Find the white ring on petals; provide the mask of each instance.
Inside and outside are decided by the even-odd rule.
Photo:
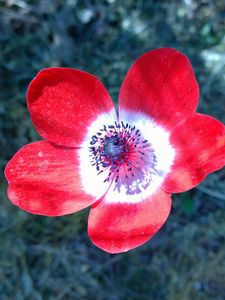
[[[144,165],[141,169],[137,168],[134,171],[134,177],[125,178],[120,176],[118,182],[104,182],[110,171],[106,170],[102,173],[98,175],[97,167],[91,165],[90,150],[90,145],[91,137],[97,133],[104,125],[107,126],[118,122],[115,110],[111,110],[109,113],[101,114],[92,124],[89,129],[84,141],[81,146],[80,153],[80,173],[84,191],[99,199],[106,193],[104,200],[105,203],[137,203],[142,201],[153,194],[161,185],[165,177],[170,170],[175,157],[175,151],[169,141],[169,132],[155,122],[146,115],[142,113],[125,110],[120,110],[119,120],[132,126],[140,130],[142,140],[148,140],[151,146],[151,151],[146,148],[142,149],[145,153],[144,160]],[[152,152],[154,155],[154,164],[153,161]]]

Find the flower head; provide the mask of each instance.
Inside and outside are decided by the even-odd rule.
[[[31,213],[50,216],[59,216],[72,213],[91,205],[88,226],[89,235],[94,244],[110,253],[118,253],[132,249],[148,241],[159,229],[167,219],[171,206],[170,194],[185,191],[197,185],[210,173],[224,166],[225,162],[225,126],[214,118],[195,112],[199,96],[199,89],[189,60],[175,49],[161,48],[149,52],[140,57],[132,66],[128,72],[121,87],[117,113],[110,97],[102,83],[95,77],[85,72],[69,68],[51,68],[40,71],[30,84],[27,95],[28,107],[35,127],[44,140],[28,144],[15,154],[6,167],[5,174],[9,183],[8,196],[14,204]]]

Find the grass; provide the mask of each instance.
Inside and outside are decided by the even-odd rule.
[[[225,172],[222,170],[211,175],[198,187],[186,193],[173,196],[173,208],[167,223],[153,239],[143,246],[124,254],[110,255],[101,251],[91,244],[86,233],[88,210],[69,216],[57,218],[49,218],[31,215],[12,206],[6,197],[6,183],[1,173],[0,248],[0,300],[7,300],[77,300],[144,300],[148,299],[173,300],[220,300],[225,299]],[[15,152],[25,144],[40,138],[33,127],[26,107],[25,94],[30,81],[40,69],[51,66],[66,66],[83,69],[96,75],[104,82],[116,103],[120,85],[129,67],[138,56],[151,49],[164,46],[176,47],[191,59],[201,90],[201,99],[198,110],[225,121],[224,91],[225,39],[225,7],[223,1],[140,1],[129,0],[124,4],[117,0],[94,1],[64,0],[50,1],[0,0],[1,53],[0,70],[0,165],[2,169]]]

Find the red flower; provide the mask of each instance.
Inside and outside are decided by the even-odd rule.
[[[225,126],[214,118],[195,112],[199,95],[199,89],[190,63],[186,57],[174,49],[164,48],[151,51],[140,57],[129,70],[121,87],[117,114],[111,98],[102,83],[95,77],[82,71],[68,68],[52,68],[41,70],[31,83],[27,92],[28,107],[34,124],[39,133],[45,140],[28,144],[17,153],[7,165],[5,173],[9,183],[8,196],[14,204],[31,213],[50,216],[59,216],[72,213],[91,205],[88,227],[89,236],[95,245],[110,253],[119,253],[136,247],[148,241],[159,229],[168,217],[171,206],[170,193],[182,192],[192,188],[198,184],[210,173],[224,166],[225,162]]]

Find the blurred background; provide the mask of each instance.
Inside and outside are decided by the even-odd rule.
[[[225,169],[210,175],[202,184],[190,191],[173,197],[173,206],[171,214],[165,225],[151,241],[136,249],[125,254],[111,255],[103,252],[91,243],[87,235],[87,222],[88,210],[64,217],[50,218],[32,215],[20,210],[12,205],[7,199],[6,190],[7,185],[3,175],[3,169],[7,162],[17,150],[27,143],[40,139],[31,122],[26,105],[25,95],[29,83],[40,69],[52,66],[64,66],[78,68],[94,74],[101,79],[116,102],[121,83],[129,67],[138,56],[151,49],[166,46],[174,47],[186,54],[192,62],[201,90],[201,96],[198,112],[212,115],[225,123],[225,1],[200,0],[161,1],[128,0],[124,1],[108,0],[53,0],[0,0],[0,175],[1,202],[0,215],[0,300],[90,300],[170,300],[207,299],[220,300],[225,299]]]

